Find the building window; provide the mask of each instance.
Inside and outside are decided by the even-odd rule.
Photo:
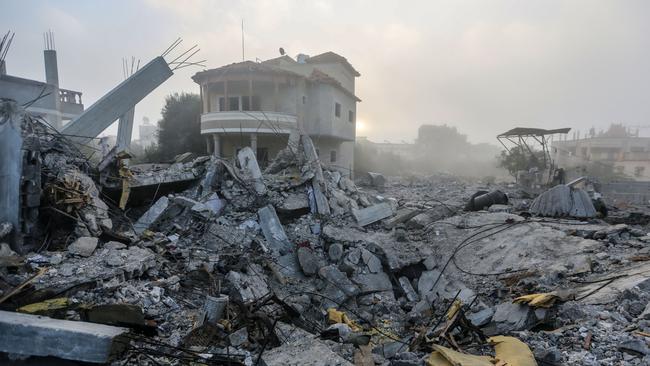
[[[339,103],[335,103],[335,117],[340,118],[341,114],[341,105]]]
[[[637,166],[636,168],[635,166],[635,171],[634,176],[638,178],[643,177],[645,169],[645,167],[643,166]]]
[[[219,104],[218,109],[220,111],[224,111],[226,110],[225,97],[219,97],[218,104]]]
[[[229,111],[239,111],[240,109],[240,102],[239,104],[240,97],[229,97]]]
[[[354,123],[355,121],[354,116],[354,112],[350,110],[348,114],[348,119],[350,123]]]
[[[616,166],[615,169],[618,174],[623,174],[624,172],[624,166]]]
[[[332,163],[336,162],[337,158],[337,154],[336,150],[332,150],[330,153],[330,162],[332,162]]]
[[[249,96],[242,96],[241,99],[242,111],[249,111],[251,110],[250,105],[250,101]]]

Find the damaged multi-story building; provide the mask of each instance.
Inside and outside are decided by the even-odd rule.
[[[300,53],[295,60],[287,55],[260,62],[245,61],[199,72],[193,76],[193,80],[200,85],[202,103],[201,134],[205,136],[208,153],[223,157],[233,157],[241,147],[249,146],[255,151],[260,165],[264,166],[285,146],[291,130],[298,130],[311,136],[314,142],[321,161],[348,176],[353,169],[353,162],[356,114],[356,104],[361,101],[355,94],[355,80],[360,74],[345,58],[333,52],[328,52],[311,57]]]
[[[0,97],[11,99],[26,107],[26,110],[36,116],[41,116],[57,129],[61,129],[63,125],[79,116],[85,110],[82,101],[82,92],[60,88],[59,81],[57,54],[52,33],[46,33],[44,37],[45,41],[44,58],[45,74],[45,82],[11,75],[7,74],[7,65],[5,60],[0,60]]]

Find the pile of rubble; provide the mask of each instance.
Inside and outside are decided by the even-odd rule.
[[[361,188],[339,172],[322,166],[309,136],[292,133],[287,146],[263,172],[250,148],[240,149],[235,162],[212,157],[179,157],[172,165],[128,166],[128,155],[114,150],[95,167],[64,137],[52,132],[32,117],[21,114],[22,133],[40,165],[36,210],[22,221],[31,231],[8,223],[0,227],[0,247],[0,347],[5,361],[37,357],[119,365],[202,364],[287,365],[526,365],[603,364],[638,365],[650,363],[650,239],[644,225],[610,224],[592,216],[581,221],[565,217],[530,216],[529,208],[545,205],[511,186],[494,187],[443,175],[404,179],[370,175],[369,186]],[[571,198],[573,188],[557,188]],[[16,233],[22,233],[20,244],[12,241]]]

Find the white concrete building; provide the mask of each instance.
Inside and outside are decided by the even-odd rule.
[[[353,169],[353,156],[355,136],[356,103],[361,101],[355,94],[355,78],[361,76],[344,57],[332,52],[327,52],[313,57],[298,55],[297,60],[285,56],[261,62],[246,61],[200,72],[193,76],[193,80],[200,85],[203,105],[201,120],[201,133],[205,136],[208,152],[223,157],[233,157],[241,147],[249,146],[256,150],[259,163],[264,166],[286,145],[290,131],[296,129],[311,136],[315,144],[322,162],[348,175]]]

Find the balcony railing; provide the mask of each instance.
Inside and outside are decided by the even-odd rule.
[[[81,98],[82,94],[81,92],[63,89],[59,89],[59,96],[61,103],[79,104],[79,105],[83,104]]]
[[[225,111],[205,113],[201,117],[201,134],[224,133],[238,133],[242,132],[253,133],[279,133],[288,134],[292,130],[297,128],[297,119],[296,115],[284,113],[268,111]]]

